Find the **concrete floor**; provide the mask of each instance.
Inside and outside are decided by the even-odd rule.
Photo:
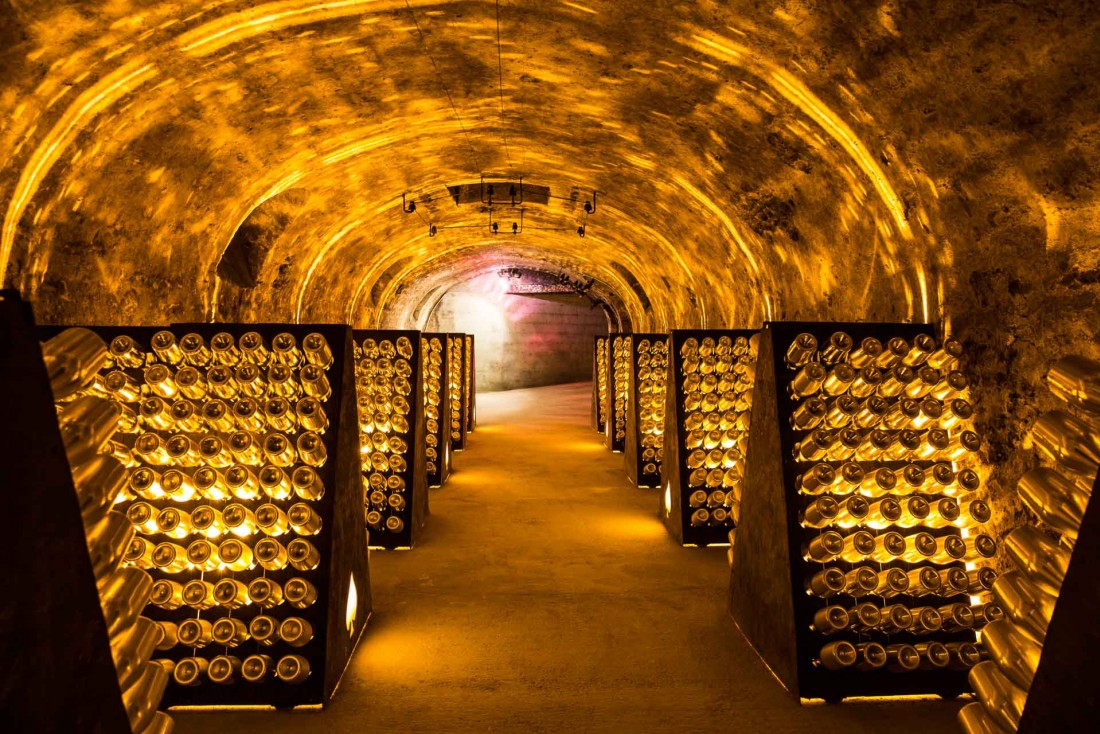
[[[322,713],[177,713],[177,732],[257,732],[396,733],[493,732],[764,732],[846,732],[954,732],[957,704],[934,701],[801,706],[775,680],[741,636],[725,610],[728,569],[724,549],[683,549],[672,543],[656,518],[657,491],[632,488],[625,477],[620,455],[612,455],[589,425],[589,383],[479,395],[479,428],[457,460],[450,483],[431,495],[432,514],[420,545],[412,552],[371,553],[375,613],[332,704]]]

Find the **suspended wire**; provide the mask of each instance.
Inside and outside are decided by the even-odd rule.
[[[428,57],[432,65],[440,85],[445,92],[453,114],[461,129],[474,163],[475,171],[482,172],[480,161],[470,138],[468,131],[459,114],[451,93],[444,81],[438,66],[428,47],[422,30],[408,0],[404,1],[414,23],[424,54]]]
[[[495,6],[496,10],[496,40],[498,60],[498,89],[500,112],[500,118],[501,136],[503,143],[509,168],[513,168],[507,136],[505,129],[505,114],[503,96],[502,69],[502,59],[499,10],[500,12],[500,1],[496,0]]]

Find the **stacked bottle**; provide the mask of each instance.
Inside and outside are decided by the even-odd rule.
[[[687,337],[679,348],[680,393],[678,397],[682,410],[681,472],[686,472],[688,496],[686,502],[691,527],[718,527],[724,533],[738,523],[754,382],[758,336],[723,336]]]
[[[104,449],[129,469],[126,485],[115,500],[115,509],[128,519],[134,536],[123,554],[125,567],[147,571],[154,577],[147,612],[157,623],[158,662],[180,687],[302,683],[324,662],[324,646],[309,643],[325,624],[325,604],[317,604],[326,526],[325,479],[333,439],[327,410],[334,391],[329,376],[335,358],[324,335],[311,332],[300,339],[288,331],[266,338],[254,330],[236,336],[224,330],[207,339],[195,332],[178,335],[166,329],[153,335],[149,345],[123,334],[110,341],[110,361],[95,388],[117,408],[119,433]]]
[[[614,451],[622,451],[625,445],[626,431],[626,412],[629,407],[629,398],[632,340],[631,335],[619,335],[612,338],[611,347],[614,398],[612,416],[613,429],[611,446]]]
[[[596,337],[595,374],[597,407],[597,422],[600,432],[606,432],[610,405],[609,374],[608,349],[609,337]]]
[[[162,632],[152,619],[142,616],[153,582],[149,573],[139,569],[119,567],[134,534],[134,530],[126,515],[113,508],[118,498],[125,495],[128,471],[119,460],[101,452],[115,437],[121,412],[120,405],[99,393],[99,372],[110,362],[104,340],[87,329],[75,328],[64,331],[43,345],[43,354],[57,406],[60,429],[80,507],[109,641],[124,705],[133,732],[140,734],[167,734],[175,726],[171,717],[157,710],[168,681],[168,670],[151,659]]]
[[[1065,408],[1044,413],[1034,424],[1029,435],[1044,465],[1022,475],[1017,486],[1019,496],[1041,524],[1016,528],[1005,538],[1005,548],[1014,568],[997,579],[992,588],[993,596],[1006,612],[1005,618],[989,624],[982,632],[982,641],[990,659],[972,669],[969,680],[980,701],[966,705],[960,712],[959,719],[967,734],[1013,732],[1018,728],[1042,654],[1047,631],[1057,603],[1100,464],[1100,363],[1073,355],[1057,361],[1046,375],[1049,389],[1065,403]]]
[[[464,436],[464,419],[462,409],[463,382],[464,378],[462,370],[463,362],[463,335],[448,335],[447,340],[449,354],[448,385],[449,427],[452,444],[457,449],[463,448]]]
[[[424,378],[424,405],[426,422],[425,441],[426,470],[429,486],[440,486],[444,473],[444,462],[449,461],[449,456],[446,455],[447,435],[444,431],[445,412],[444,408],[445,402],[443,367],[444,363],[443,344],[438,337],[421,338],[421,355]]]
[[[636,349],[637,428],[639,447],[639,484],[646,486],[659,486],[661,481],[661,463],[663,459],[665,399],[668,359],[668,340],[663,338],[638,338]]]
[[[413,371],[414,347],[407,335],[395,338],[366,338],[355,345],[357,400],[359,421],[361,466],[365,484],[365,519],[372,533],[399,534],[408,526],[410,519],[409,499],[413,482],[410,448],[414,435],[411,423],[413,386],[415,382]]]
[[[796,439],[793,452],[803,536],[803,568],[806,592],[813,601],[812,631],[816,636],[816,665],[828,670],[883,671],[900,674],[920,670],[969,669],[981,659],[974,632],[1005,613],[989,596],[996,574],[990,567],[997,543],[981,529],[991,516],[975,469],[980,442],[971,423],[972,410],[965,375],[957,369],[962,347],[952,339],[938,345],[929,335],[895,336],[884,342],[870,336],[857,343],[846,332],[799,335],[786,348],[790,424]]]
[[[474,428],[472,409],[474,400],[473,359],[474,340],[472,335],[466,334],[463,338],[464,345],[463,364],[463,424],[466,432],[472,432]]]

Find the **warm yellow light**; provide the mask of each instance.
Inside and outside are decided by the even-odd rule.
[[[670,482],[666,485],[666,489],[664,497],[664,505],[667,517],[671,514],[671,484]]]
[[[349,575],[349,588],[347,596],[346,611],[346,624],[349,635],[353,634],[355,621],[357,613],[357,591],[353,576]]]

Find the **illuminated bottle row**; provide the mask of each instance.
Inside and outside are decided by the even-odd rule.
[[[443,416],[445,401],[443,389],[443,345],[438,337],[421,340],[425,379],[424,402],[426,422],[425,449],[427,473],[430,478],[438,478],[441,473],[441,464],[446,458],[440,453],[444,444],[444,433],[440,422]]]
[[[463,403],[463,420],[464,430],[473,431],[473,422],[471,412],[475,398],[474,389],[474,340],[472,335],[463,335],[464,348],[463,373],[463,391],[466,398]]]
[[[447,336],[447,341],[449,349],[448,402],[449,428],[452,441],[457,442],[461,441],[463,437],[462,390],[463,375],[461,369],[463,362],[463,346],[462,337]]]
[[[117,505],[135,531],[123,551],[124,565],[153,575],[147,610],[157,621],[158,649],[180,659],[156,661],[177,685],[190,687],[205,681],[223,684],[269,680],[300,684],[310,674],[309,658],[325,654],[311,648],[313,606],[319,602],[317,585],[327,527],[318,505],[327,491],[322,474],[331,463],[325,437],[331,427],[325,405],[334,395],[328,373],[335,361],[324,335],[312,332],[300,340],[286,331],[267,341],[254,331],[235,339],[227,333],[215,334],[207,344],[197,333],[176,338],[169,330],[153,335],[149,352],[128,336],[112,340],[113,369],[100,379],[100,393],[113,397],[131,434],[117,439],[106,448],[131,468]],[[240,660],[226,650],[257,638],[248,631],[249,615],[257,610],[278,628],[301,622],[309,632],[300,638],[302,654],[267,663],[264,674],[245,678]],[[360,350],[355,367],[407,378],[407,362],[392,343],[387,350]],[[370,406],[392,425],[403,416],[398,400]],[[294,674],[282,676],[274,672],[285,661]],[[387,464],[397,457],[386,442]]]
[[[610,405],[610,392],[608,382],[609,363],[608,358],[608,347],[609,339],[605,337],[597,337],[596,341],[595,370],[597,409],[597,415],[601,432],[606,430]]]
[[[99,372],[109,364],[108,350],[102,339],[88,329],[69,329],[43,344],[43,356],[55,398],[69,402],[58,403],[58,422],[85,529],[88,550],[93,570],[124,709],[132,731],[170,731],[174,723],[169,716],[157,711],[168,680],[163,668],[150,660],[161,635],[156,623],[141,615],[153,584],[152,576],[143,570],[121,567],[128,544],[134,539],[134,529],[125,515],[110,508],[126,491],[127,471],[115,458],[102,453],[115,434],[122,407],[113,401],[89,394]]]
[[[407,458],[413,433],[409,417],[412,413],[413,371],[413,343],[407,336],[401,336],[394,339],[365,339],[355,347],[360,357],[356,364],[357,403],[359,419],[361,464],[366,487],[365,520],[375,532],[400,533],[406,526],[406,520],[402,515],[407,503],[402,493],[411,485],[411,469]]]
[[[982,630],[982,641],[990,659],[973,668],[968,679],[979,700],[960,709],[959,720],[967,734],[994,731],[1015,732],[1019,727],[1044,650],[1047,633],[1056,609],[1100,463],[1100,363],[1076,355],[1059,359],[1047,373],[1047,383],[1052,393],[1066,404],[1065,408],[1044,413],[1033,425],[1029,436],[1045,465],[1022,475],[1016,487],[1020,498],[1046,529],[1028,526],[1015,528],[1005,539],[1005,548],[1013,566],[992,585],[993,596],[1006,612],[1006,618],[991,624]]]
[[[668,340],[640,338],[636,344],[638,405],[637,409],[638,431],[640,436],[641,460],[641,475],[659,475],[664,452],[664,428],[666,397],[666,385],[668,365]]]
[[[803,587],[814,611],[810,626],[821,638],[814,664],[825,671],[847,669],[896,673],[935,669],[970,670],[983,659],[974,632],[1005,616],[1005,605],[988,602],[998,575],[990,566],[998,548],[995,539],[979,529],[992,515],[975,468],[982,441],[972,427],[973,412],[966,376],[957,369],[962,349],[953,339],[940,345],[928,335],[854,341],[845,331],[834,331],[822,341],[807,331],[796,336],[785,350],[790,423],[793,434],[790,457],[798,466],[793,490],[798,498],[797,521],[802,528]]]
[[[312,671],[308,659],[300,655],[287,655],[276,660],[270,656],[262,654],[254,654],[243,658],[233,655],[219,655],[209,659],[198,657],[185,657],[177,661],[163,659],[156,661],[170,672],[174,681],[181,686],[193,687],[208,683],[219,685],[228,685],[240,682],[255,684],[267,682],[274,679],[291,684],[303,683]]]
[[[756,337],[722,335],[718,337],[688,338],[680,345],[681,400],[684,416],[683,468],[688,472],[686,483],[692,493],[687,500],[692,512],[690,521],[693,526],[732,527],[738,519],[752,400],[752,390],[755,374]]]
[[[613,376],[613,385],[614,395],[612,415],[612,422],[613,436],[616,446],[621,446],[626,437],[626,412],[628,408],[632,344],[633,340],[630,335],[619,335],[612,339],[611,353]]]

